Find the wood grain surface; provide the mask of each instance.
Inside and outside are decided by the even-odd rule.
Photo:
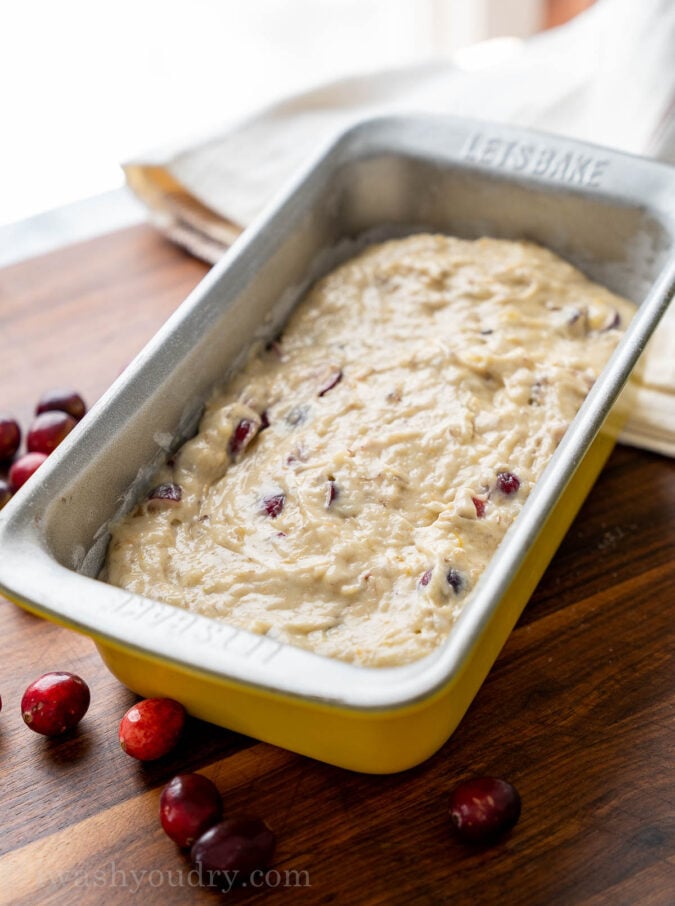
[[[0,665],[0,904],[217,903],[224,895],[199,888],[187,861],[160,829],[157,814],[161,788],[175,773],[198,769],[216,781],[229,809],[259,813],[276,829],[279,843],[273,871],[259,883],[226,894],[232,903],[437,904],[594,904],[670,904],[674,901],[672,604],[675,593],[675,465],[663,458],[619,446],[611,458],[464,721],[442,750],[424,765],[398,775],[377,777],[349,773],[193,720],[174,754],[146,766],[124,755],[117,742],[118,719],[136,698],[105,670],[90,640],[29,615],[0,599],[1,660]],[[93,402],[205,272],[205,267],[141,226],[0,270],[0,410],[13,411],[26,425],[39,392],[53,385],[74,384]],[[450,836],[447,812],[448,793],[458,780],[483,773],[507,778],[517,786],[523,799],[522,819],[509,836],[490,848],[462,846]],[[41,673],[57,669],[77,672],[91,685],[92,705],[77,731],[51,742],[25,728],[18,709],[24,687]]]

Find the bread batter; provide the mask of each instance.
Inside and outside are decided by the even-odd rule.
[[[533,244],[484,238],[474,242],[422,233],[372,246],[319,281],[295,312],[279,340],[253,352],[245,369],[208,402],[198,432],[161,471],[148,498],[113,528],[105,576],[112,584],[332,657],[370,666],[401,665],[429,653],[446,637],[508,527],[512,523],[633,314],[634,306],[592,282],[552,253]]]

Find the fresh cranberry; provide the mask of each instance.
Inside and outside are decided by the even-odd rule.
[[[165,833],[180,847],[191,847],[197,838],[221,819],[223,808],[222,800],[214,783],[203,774],[189,773],[175,776],[162,792],[160,799],[160,820]]]
[[[15,493],[34,473],[47,458],[47,454],[34,452],[25,454],[14,461],[9,471],[9,482],[12,492]]]
[[[203,881],[210,886],[220,886],[226,881],[234,876],[239,883],[244,883],[254,871],[261,871],[267,868],[271,862],[276,844],[275,835],[263,820],[253,816],[239,815],[230,818],[212,827],[199,837],[192,847],[191,858],[194,865],[199,869]]]
[[[81,419],[86,412],[86,406],[82,397],[75,391],[69,388],[56,388],[46,392],[40,397],[35,411],[37,415],[48,411],[61,411],[67,413],[77,421]]]
[[[455,593],[458,595],[464,586],[464,580],[462,574],[454,568],[451,568],[446,575],[446,580]]]
[[[76,420],[65,412],[57,411],[47,411],[36,416],[31,425],[27,437],[27,451],[49,454],[59,445],[76,425]]]
[[[239,421],[234,430],[230,438],[228,445],[228,451],[231,457],[234,458],[244,451],[260,428],[259,424],[251,419],[245,418]]]
[[[178,741],[184,726],[186,715],[184,707],[175,700],[164,698],[153,698],[140,701],[128,710],[120,722],[119,737],[121,747],[127,754],[142,761],[151,761],[162,757],[174,748]]]
[[[11,488],[8,482],[3,479],[0,479],[0,511],[11,498],[12,494]]]
[[[323,397],[326,393],[335,387],[342,379],[343,375],[342,370],[336,368],[331,371],[320,387],[318,394],[319,397]]]
[[[500,779],[489,777],[482,777],[461,782],[453,791],[450,798],[450,816],[453,828],[457,836],[463,841],[481,843],[490,842],[514,826],[520,817],[521,807],[521,799],[516,789],[509,783]]]
[[[279,493],[280,494],[271,495],[264,497],[262,501],[261,514],[270,516],[270,518],[276,518],[283,510],[285,502],[285,494]]]
[[[502,472],[497,475],[496,485],[499,490],[506,495],[513,495],[519,490],[520,484],[519,478],[514,474],[510,472]]]
[[[59,735],[71,729],[82,719],[90,704],[90,692],[87,685],[79,676],[66,672],[51,672],[43,675],[28,686],[23,695],[21,702],[21,711],[24,722],[35,732],[48,736]]]
[[[483,499],[476,497],[472,497],[472,501],[474,505],[476,512],[477,518],[483,518],[485,514],[486,507],[486,503]]]
[[[8,415],[0,414],[0,460],[10,460],[14,456],[20,445],[21,439],[21,431],[19,425],[15,419]]]

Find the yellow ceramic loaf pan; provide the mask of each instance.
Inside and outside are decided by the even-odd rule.
[[[462,120],[407,118],[377,119],[350,129],[322,153],[219,263],[29,483],[0,514],[0,589],[21,606],[93,637],[106,664],[121,681],[140,694],[176,697],[196,716],[337,765],[365,772],[395,772],[417,764],[439,748],[456,727],[490,668],[615,442],[624,385],[674,291],[675,175],[668,167],[603,149],[522,130]],[[273,337],[311,280],[370,240],[423,228],[471,238],[482,235],[530,239],[547,246],[640,307],[633,322],[494,557],[446,642],[421,661],[396,668],[365,668],[329,659],[107,585],[96,579],[105,554],[108,522],[145,493],[157,464],[195,431],[204,398],[240,362],[253,337]]]

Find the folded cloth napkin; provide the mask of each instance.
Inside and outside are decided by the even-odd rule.
[[[124,165],[128,185],[148,207],[152,219],[166,234],[201,258],[213,263],[264,207],[292,173],[332,135],[364,117],[391,112],[451,113],[530,126],[651,156],[675,165],[675,3],[671,0],[602,0],[565,26],[523,41],[500,39],[471,47],[450,59],[338,81],[278,103],[204,141],[193,142],[182,148],[158,151]],[[675,457],[675,309],[671,306],[649,347],[634,412],[621,437],[624,442]]]

